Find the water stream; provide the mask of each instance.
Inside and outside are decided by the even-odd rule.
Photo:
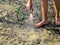
[[[33,22],[34,17],[33,19],[33,14],[30,14],[28,19],[28,23],[26,24],[28,24],[27,29],[31,30],[32,28],[33,30],[34,20]]]

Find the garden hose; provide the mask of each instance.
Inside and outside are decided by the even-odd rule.
[[[25,6],[26,2],[24,0],[25,3],[23,4],[18,6],[20,7],[16,8],[16,16],[18,21],[23,21],[25,17],[25,15],[21,10],[21,8],[26,7],[26,4]],[[6,3],[7,3],[6,0],[2,0]],[[17,16],[20,15],[20,18]]]
[[[17,11],[16,17],[17,15],[17,20],[19,21],[23,21],[25,17],[25,15],[20,9],[23,7],[27,7],[25,5],[21,5],[17,8],[16,13]],[[19,19],[18,17],[18,13],[21,17]]]

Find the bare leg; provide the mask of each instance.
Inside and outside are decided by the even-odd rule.
[[[60,25],[59,13],[59,6],[60,8],[59,4],[59,0],[54,0],[54,5],[56,16],[55,17],[55,21],[56,25]]]
[[[43,25],[48,23],[47,19],[48,7],[48,0],[42,0],[42,21],[36,24],[36,27],[39,27]]]
[[[26,4],[27,9],[29,9],[30,10],[32,6],[32,0],[28,0],[27,5]]]

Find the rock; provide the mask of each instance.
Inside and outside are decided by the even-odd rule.
[[[0,27],[0,30],[2,30],[2,27]]]

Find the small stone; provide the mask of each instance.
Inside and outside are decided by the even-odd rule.
[[[9,20],[12,21],[14,20]]]
[[[2,30],[2,27],[0,27],[0,30]]]
[[[11,30],[11,28],[7,28],[7,30]]]
[[[6,20],[8,20],[7,16],[5,19]]]
[[[3,23],[0,23],[1,26]]]
[[[3,13],[4,18],[7,14],[7,11],[6,11],[4,12]]]

